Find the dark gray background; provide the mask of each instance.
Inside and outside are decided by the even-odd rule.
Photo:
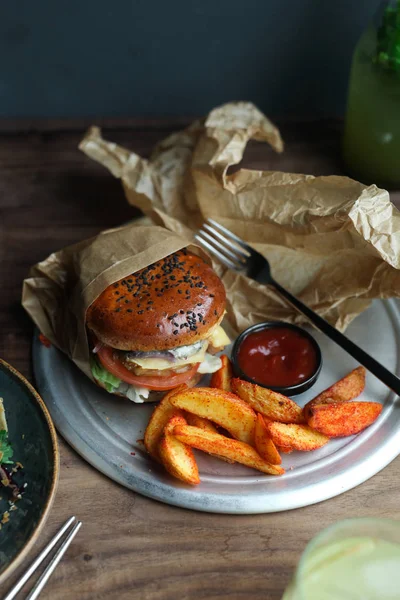
[[[203,114],[215,105],[232,100],[251,100],[270,115],[292,115],[333,116],[343,114],[351,56],[356,42],[379,2],[375,0],[134,0],[72,0],[68,2],[55,0],[2,0],[0,10],[0,117],[142,116],[189,115]]]

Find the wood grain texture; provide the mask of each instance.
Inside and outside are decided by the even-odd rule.
[[[32,558],[68,516],[74,514],[83,521],[83,527],[43,593],[44,600],[102,600],[113,598],[124,600],[196,600],[216,598],[223,600],[278,600],[290,578],[305,544],[322,528],[340,519],[358,516],[377,516],[400,518],[399,496],[400,492],[399,459],[363,485],[329,501],[291,512],[254,516],[236,516],[205,514],[172,507],[144,498],[113,483],[88,465],[60,438],[61,460],[61,477],[55,505]],[[20,306],[21,284],[31,264],[44,258],[51,252],[132,218],[139,214],[126,204],[119,182],[76,149],[88,123],[82,121],[70,127],[51,121],[41,128],[39,124],[22,127],[0,125],[0,302],[0,356],[12,364],[32,381],[30,350],[32,327]],[[286,152],[279,157],[262,144],[251,144],[243,161],[250,167],[317,174],[341,174],[340,153],[340,122],[279,122],[286,145]],[[148,154],[154,144],[184,121],[174,123],[150,122],[105,123],[107,137],[144,155]],[[11,585],[26,567],[26,562],[7,583]],[[400,204],[400,193],[394,193],[391,197]]]

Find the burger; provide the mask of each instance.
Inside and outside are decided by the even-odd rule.
[[[203,375],[220,369],[221,361],[215,354],[220,351],[230,342],[221,325],[225,311],[226,293],[221,280],[208,264],[198,256],[184,249],[168,256],[108,286],[89,308],[85,317],[91,348],[91,361],[92,373],[96,383],[111,393],[124,396],[135,402],[155,401],[168,391],[184,383],[194,386]]]

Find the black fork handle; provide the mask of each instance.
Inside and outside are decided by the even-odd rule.
[[[400,379],[344,335],[332,326],[324,319],[318,315],[274,280],[270,280],[270,284],[278,291],[280,295],[284,298],[310,321],[316,326],[316,328],[326,335],[346,351],[362,365],[399,396],[400,394]]]

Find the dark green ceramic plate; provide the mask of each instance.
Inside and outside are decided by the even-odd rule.
[[[0,359],[0,395],[3,399],[8,423],[9,436],[14,452],[13,460],[21,462],[25,469],[16,475],[17,483],[27,483],[22,499],[17,502],[17,510],[11,512],[9,522],[2,526],[0,533],[0,585],[26,555],[36,539],[50,509],[56,490],[59,468],[59,459],[55,429],[43,400],[25,378],[12,367]],[[0,488],[0,518],[9,506],[7,489]]]

